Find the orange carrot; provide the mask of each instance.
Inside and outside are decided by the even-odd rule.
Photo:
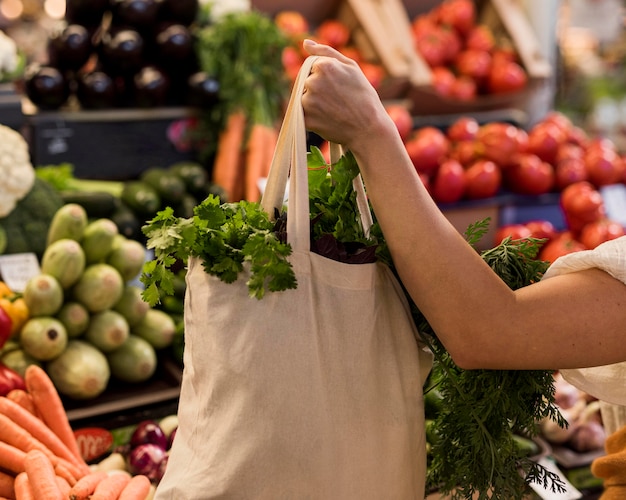
[[[134,475],[122,491],[117,500],[145,500],[150,491],[151,485],[150,479],[144,475]]]
[[[87,500],[93,493],[98,483],[99,483],[108,476],[108,473],[104,471],[94,471],[79,479],[71,488],[68,496],[69,500]]]
[[[65,479],[64,478],[57,475],[56,477],[56,481],[59,489],[62,495],[62,498],[67,499],[69,498],[69,494],[71,487],[70,483]]]
[[[37,411],[33,402],[31,395],[23,389],[12,389],[6,396],[6,398],[16,403],[37,417]]]
[[[269,149],[268,139],[267,126],[261,123],[254,123],[251,128],[247,143],[245,161],[245,199],[254,202],[260,201],[260,190],[258,184],[259,179],[263,176],[263,172],[268,168],[265,165],[268,158],[268,147]]]
[[[24,464],[27,475],[35,498],[39,499],[54,500],[64,500],[57,483],[55,471],[51,461],[44,453],[39,450],[32,450],[27,453]]]
[[[233,112],[228,117],[225,127],[221,132],[218,138],[218,147],[214,161],[212,173],[212,181],[224,190],[229,202],[235,202],[240,200],[242,196],[244,178],[242,158],[242,152],[246,123],[246,115],[242,112]]]
[[[25,471],[24,463],[26,452],[19,449],[0,440],[0,468],[15,475]]]
[[[57,456],[75,465],[81,473],[80,475],[88,473],[89,469],[84,460],[75,456],[60,439],[41,419],[34,416],[14,402],[6,398],[0,397],[0,415],[4,415],[15,422],[19,422],[20,426]]]
[[[70,486],[76,483],[78,477],[83,477],[81,476],[77,476],[76,472],[71,468],[71,464],[64,463],[60,460],[54,463],[54,469],[57,476],[65,480]]]
[[[24,375],[24,379],[27,390],[31,395],[34,403],[42,418],[46,425],[52,430],[77,458],[83,460],[74,434],[60,396],[52,381],[44,369],[37,365],[32,364],[27,367]]]
[[[30,479],[26,472],[21,472],[16,476],[14,484],[15,492],[15,496],[16,500],[37,500],[35,496],[30,483]]]
[[[15,497],[15,492],[14,485],[15,477],[9,474],[0,471],[0,496],[5,498],[14,499]]]
[[[264,169],[261,176],[267,178],[269,174],[270,168],[272,163],[278,140],[278,130],[273,126],[267,126],[265,132],[266,132],[267,154],[267,158],[264,164]]]
[[[93,493],[90,498],[90,500],[117,500],[119,496],[131,479],[131,475],[121,472],[116,472],[110,474],[104,479],[98,483]]]

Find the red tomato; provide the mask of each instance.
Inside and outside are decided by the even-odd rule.
[[[488,51],[492,51],[495,46],[495,38],[493,32],[489,26],[485,24],[480,24],[474,26],[469,32],[465,40],[466,48]]]
[[[491,70],[492,60],[490,53],[486,50],[472,49],[465,49],[458,54],[454,61],[455,66],[459,74],[468,76],[476,80],[482,80],[488,77]]]
[[[454,84],[451,91],[451,97],[452,97],[460,101],[471,101],[476,97],[478,92],[477,85],[474,79],[468,76],[464,75],[460,75],[455,79]]]
[[[277,27],[288,37],[297,40],[299,40],[309,33],[309,24],[306,18],[300,12],[291,10],[285,10],[277,13],[274,18],[274,21]]]
[[[582,158],[571,157],[569,158],[564,158],[558,161],[557,162],[555,168],[555,187],[561,191],[570,185],[579,182],[588,180],[588,176],[586,167]]]
[[[445,45],[445,62],[448,63],[452,62],[457,56],[463,48],[463,43],[459,34],[454,30],[443,25],[441,34]]]
[[[567,135],[569,135],[573,128],[573,124],[570,118],[562,112],[554,110],[550,110],[545,116],[542,121],[552,123],[556,125]]]
[[[488,198],[496,195],[501,186],[502,176],[500,169],[494,162],[487,160],[478,160],[465,169],[466,187],[465,196],[469,199],[479,199]]]
[[[362,55],[360,50],[353,46],[345,46],[339,51],[347,57],[357,62],[357,63],[361,63],[363,60]]]
[[[446,35],[442,28],[435,26],[425,34],[415,38],[415,47],[418,52],[424,59],[428,65],[432,67],[445,65],[448,57],[448,48],[446,44]]]
[[[328,45],[338,50],[346,46],[350,38],[350,30],[344,23],[336,19],[326,19],[319,24],[316,34],[320,42]]]
[[[527,238],[531,236],[531,232],[526,225],[519,223],[514,223],[501,226],[497,229],[494,238],[494,244],[499,245],[505,238],[509,237],[513,240],[518,240]]]
[[[437,170],[431,182],[431,195],[436,202],[443,203],[451,203],[459,201],[463,197],[465,190],[465,174],[463,166],[456,160],[452,159],[448,159],[443,161]]]
[[[414,131],[405,144],[407,151],[417,171],[429,175],[433,173],[447,155],[450,148],[450,144],[444,133],[437,128],[428,126]]]
[[[538,259],[546,262],[553,263],[558,257],[587,249],[580,241],[576,240],[570,231],[564,231],[559,233],[552,239],[544,244],[538,255]]]
[[[525,223],[525,225],[529,230],[533,238],[544,239],[550,240],[550,239],[554,238],[557,233],[557,231],[553,223],[547,220],[533,220]]]
[[[446,66],[436,66],[431,69],[431,84],[436,92],[442,96],[449,97],[452,95],[455,85],[456,77],[452,71]]]
[[[449,154],[451,158],[453,158],[460,162],[464,166],[468,166],[478,159],[480,157],[478,144],[475,140],[469,139],[471,140],[463,140],[453,143]]]
[[[528,134],[528,139],[527,152],[535,154],[545,161],[554,165],[559,146],[564,143],[567,138],[561,129],[555,124],[548,122],[540,122],[531,128]]]
[[[620,182],[622,178],[622,164],[617,153],[614,148],[604,147],[589,147],[585,152],[584,157],[584,161],[587,171],[589,181],[597,187],[599,187]]]
[[[568,186],[561,192],[560,201],[561,207],[567,224],[571,231],[578,234],[585,225],[591,222],[597,221],[605,216],[605,208],[603,199],[599,191],[594,188],[589,182],[583,181]]]
[[[479,145],[481,153],[485,158],[493,161],[501,167],[505,169],[515,163],[516,157],[521,152],[520,143],[520,129],[514,125],[503,122],[491,122],[481,126],[477,132],[476,139]]]
[[[573,126],[568,134],[567,141],[571,143],[576,144],[583,147],[586,147],[589,141],[588,135],[586,131],[580,127],[576,126]]]
[[[403,141],[407,140],[413,128],[413,119],[409,110],[405,106],[398,104],[390,104],[386,106],[386,110],[394,123]]]
[[[452,27],[463,36],[467,35],[475,24],[476,20],[476,9],[473,0],[447,0],[440,4],[438,12],[438,18],[441,23]]]
[[[577,159],[582,160],[584,156],[584,148],[580,145],[568,142],[565,142],[558,147],[557,152],[555,158],[555,162],[557,163],[562,160],[567,159]]]
[[[515,163],[505,170],[505,174],[508,186],[512,191],[523,194],[538,195],[550,192],[554,185],[555,177],[554,167],[533,154],[524,153],[519,155]]]
[[[282,61],[285,72],[290,81],[295,81],[297,75],[304,60],[299,50],[292,46],[287,46],[283,49],[282,56]]]
[[[437,25],[433,17],[427,14],[423,14],[414,18],[411,24],[411,31],[413,35],[415,40],[427,35],[437,27]]]
[[[596,221],[586,224],[582,229],[578,238],[587,248],[592,249],[605,242],[625,235],[626,233],[623,226],[616,221],[607,218],[603,218]]]
[[[499,94],[519,91],[526,87],[528,80],[528,76],[524,68],[514,61],[508,61],[496,60],[491,66],[487,79],[487,87],[489,92],[493,94]]]
[[[479,122],[475,118],[468,116],[462,116],[454,121],[448,128],[446,132],[449,139],[454,142],[470,140],[475,139],[479,130],[480,126]]]
[[[362,71],[371,85],[376,89],[380,88],[385,75],[385,72],[382,66],[379,64],[367,62],[361,62],[359,65]]]

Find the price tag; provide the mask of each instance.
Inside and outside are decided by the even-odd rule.
[[[602,196],[604,203],[607,215],[610,219],[620,223],[621,225],[626,227],[626,185],[622,184],[613,184],[600,188],[600,192]]]
[[[0,275],[9,288],[16,292],[23,292],[27,281],[40,273],[39,261],[34,253],[19,253],[19,254],[0,255]]]
[[[564,492],[553,492],[549,487],[545,488],[542,484],[535,483],[531,483],[530,486],[541,499],[546,500],[574,500],[583,499],[582,495],[565,477],[552,460],[543,457],[538,463],[539,465],[544,467],[549,471],[557,475],[564,486],[565,490]]]

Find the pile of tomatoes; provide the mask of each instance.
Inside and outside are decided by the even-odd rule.
[[[433,89],[439,94],[445,97],[465,101],[473,99],[478,95],[497,94],[515,92],[524,89],[528,82],[528,75],[520,62],[516,51],[509,40],[503,41],[497,40],[489,25],[478,22],[474,0],[445,0],[428,12],[417,16],[411,22],[413,41],[416,51],[431,68]]]
[[[274,21],[277,26],[287,37],[291,42],[283,51],[282,59],[286,74],[290,80],[294,81],[304,60],[309,55],[302,49],[302,42],[306,37],[330,46],[356,61],[367,78],[374,88],[379,89],[386,75],[386,71],[381,64],[365,58],[362,53],[352,41],[350,29],[342,20],[330,18],[324,20],[313,29],[308,21],[300,12],[293,10],[284,10],[277,13],[274,17]]]

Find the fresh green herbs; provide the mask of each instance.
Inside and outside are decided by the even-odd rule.
[[[266,291],[278,291],[296,287],[295,276],[286,258],[291,252],[291,246],[279,240],[274,229],[276,225],[260,207],[258,203],[244,202],[220,204],[219,198],[211,195],[195,208],[193,218],[177,218],[170,207],[158,213],[142,230],[148,239],[147,247],[154,251],[154,259],[144,265],[141,281],[145,286],[143,297],[151,306],[159,303],[163,295],[173,295],[174,270],[178,262],[187,263],[190,256],[200,258],[206,272],[229,284],[235,281],[244,270],[244,264],[248,263],[250,267],[250,277],[248,284],[250,295],[259,299],[263,297]]]

